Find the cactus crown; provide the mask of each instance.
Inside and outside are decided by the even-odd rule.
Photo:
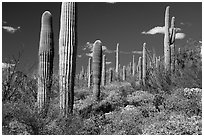
[[[43,53],[44,52],[52,52],[53,54],[54,50],[53,52],[54,46],[53,36],[52,21],[52,15],[49,11],[45,11],[42,15],[41,24],[41,30],[40,39],[39,54]]]

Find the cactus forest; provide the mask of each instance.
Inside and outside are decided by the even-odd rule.
[[[42,3],[45,7],[39,5],[38,10],[32,9],[35,5],[30,7],[38,18],[30,17],[29,11],[22,11],[28,13],[23,18],[23,22],[31,22],[36,25],[39,24],[39,28],[25,27],[15,27],[9,26],[9,18],[3,17],[8,14],[3,10],[9,9],[9,3],[3,2],[3,9],[2,29],[3,33],[3,55],[11,51],[4,51],[4,44],[8,35],[14,36],[18,34],[23,33],[29,28],[29,34],[31,38],[35,31],[39,41],[35,41],[39,46],[34,45],[30,46],[31,49],[24,47],[25,51],[19,52],[18,57],[13,56],[2,63],[2,134],[5,135],[202,135],[202,58],[201,51],[202,41],[197,34],[199,32],[192,29],[193,23],[183,20],[181,14],[187,15],[185,19],[197,16],[197,9],[200,13],[202,3],[197,3],[198,10],[195,5],[191,16],[191,9],[183,8],[177,8],[177,3],[156,3],[136,3],[129,4],[116,2],[94,4],[98,6],[96,10],[93,3],[66,2],[58,3],[56,7],[49,7],[49,3]],[[32,56],[36,56],[32,60],[36,60],[32,68],[25,71],[27,65],[22,63],[22,56],[27,55],[23,60],[28,60]],[[117,27],[106,32],[108,26],[107,23]],[[140,31],[149,29],[149,27],[157,25],[156,23],[163,27],[156,27],[148,31]],[[132,11],[136,22],[131,21],[127,15],[132,17]],[[141,39],[132,35],[136,34],[139,31]],[[197,39],[189,38],[195,33]],[[28,41],[32,41],[32,39],[22,35]],[[185,34],[185,29],[190,29],[192,30]],[[158,9],[148,8],[157,5]],[[115,33],[114,31],[118,32],[122,29],[124,33]],[[134,9],[142,12],[135,14]],[[117,9],[122,4],[125,8]],[[188,5],[188,3],[178,3],[180,6],[184,4]],[[135,28],[127,29],[133,24]],[[150,18],[145,17],[149,14],[152,14]],[[82,19],[84,20],[82,25],[79,24]],[[142,25],[137,28],[137,22]],[[134,42],[128,42],[132,37]],[[126,44],[121,40],[125,38]],[[84,39],[91,42],[85,43]],[[94,23],[88,29],[90,23]],[[12,8],[15,4],[10,3]],[[103,9],[106,4],[107,10]],[[158,41],[156,45],[153,40]],[[23,16],[20,13],[20,10],[18,16]],[[112,39],[112,42],[105,39]],[[85,16],[85,12],[90,13]],[[104,18],[109,18],[109,20],[104,20]],[[149,24],[149,26],[144,26],[144,24]],[[133,45],[131,48],[127,45]],[[139,6],[132,5],[142,4]],[[83,13],[81,9],[85,9]],[[27,62],[31,64],[31,60]],[[112,35],[115,35],[114,40]]]

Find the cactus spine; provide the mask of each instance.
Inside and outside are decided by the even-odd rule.
[[[116,64],[115,68],[116,78],[118,81],[119,77],[119,43],[117,43],[116,52]]]
[[[169,45],[170,47],[169,29],[169,8],[171,7],[167,6],[166,8],[165,15],[165,27],[164,42],[164,64],[165,72],[168,72],[170,68],[170,49]]]
[[[88,88],[92,87],[91,86],[91,71],[92,73],[91,64],[91,58],[89,58],[88,65]]]
[[[67,117],[67,115],[72,113],[73,111],[74,97],[74,81],[75,77],[76,59],[77,44],[76,43],[76,3],[74,2],[63,2],[61,6],[61,17],[60,24],[59,45],[59,81],[60,101],[60,114],[63,116]]]
[[[133,54],[132,65],[132,76],[135,76],[135,65],[136,67],[135,62],[135,56]]]
[[[122,80],[125,81],[126,79],[126,68],[127,67],[123,66],[123,70],[122,73],[123,71],[122,76]]]
[[[102,64],[102,84],[101,82],[102,86],[104,86],[106,85],[106,57],[107,56],[103,55]]]
[[[44,116],[46,115],[49,103],[49,96],[51,88],[52,77],[53,69],[54,49],[54,40],[53,35],[52,20],[52,16],[50,12],[49,11],[45,11],[42,16],[41,23],[40,41],[39,46],[39,66],[38,89],[37,100],[38,108],[38,112],[42,114]]]
[[[147,66],[146,51],[146,43],[144,43],[143,46],[143,55],[142,68],[142,82],[145,87],[146,80],[146,76]]]
[[[100,98],[100,87],[101,79],[102,63],[102,44],[100,40],[98,40],[94,42],[93,47],[93,60],[92,64],[93,76],[93,88],[94,98],[97,102]]]

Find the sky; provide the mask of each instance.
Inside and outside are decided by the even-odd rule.
[[[88,62],[88,49],[84,50],[87,46],[91,45],[97,40],[101,40],[103,46],[110,52],[105,52],[108,61],[107,67],[115,67],[115,53],[113,52],[116,48],[117,43],[119,43],[121,53],[120,54],[120,62],[121,66],[125,65],[127,66],[132,59],[133,51],[135,51],[136,63],[141,55],[139,51],[141,51],[144,41],[148,50],[156,52],[156,56],[163,56],[163,42],[164,36],[162,33],[162,28],[164,25],[164,15],[166,6],[170,6],[170,18],[174,16],[176,20],[174,25],[180,30],[176,42],[176,49],[182,47],[188,39],[202,40],[202,2],[178,2],[174,3],[148,2],[127,2],[129,3],[121,2],[116,3],[88,2],[82,2],[77,4],[78,7],[77,12],[77,51],[77,61],[76,68],[78,73],[82,66],[86,69]],[[58,53],[58,43],[60,24],[60,19],[61,3],[53,2],[29,2],[25,3],[21,2],[2,2],[2,62],[8,62],[13,56],[18,59],[18,54],[21,53],[20,63],[18,69],[26,73],[35,73],[38,66],[38,52],[40,35],[41,21],[41,17],[44,11],[50,11],[52,15],[53,19],[54,43],[55,52],[54,63],[54,72],[58,73],[59,56]]]

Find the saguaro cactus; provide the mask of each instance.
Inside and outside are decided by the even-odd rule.
[[[167,6],[166,8],[165,15],[165,27],[164,25],[165,29],[164,42],[164,67],[166,72],[168,72],[170,69],[170,46],[169,48],[170,44],[169,31],[169,8],[171,7]]]
[[[101,85],[104,86],[106,85],[106,57],[107,56],[103,55],[102,64],[102,78]]]
[[[143,58],[142,65],[142,81],[144,82],[142,82],[145,87],[146,82],[146,78],[147,64],[146,51],[146,43],[144,43],[143,46],[143,56],[142,60]]]
[[[123,71],[122,76],[122,80],[125,81],[126,79],[126,68],[127,67],[123,66],[123,70],[122,73]]]
[[[115,68],[116,78],[118,81],[119,77],[119,43],[117,43],[116,52],[116,64]]]
[[[43,114],[44,116],[46,113],[48,108],[49,102],[49,96],[51,88],[52,77],[53,69],[54,49],[54,40],[53,35],[52,20],[52,16],[50,12],[49,11],[45,11],[42,16],[41,25],[40,39],[39,48],[39,68],[38,87],[37,102],[39,111],[38,112]]]
[[[135,61],[135,56],[133,54],[132,65],[132,76],[135,76],[135,66],[136,68]]]
[[[159,69],[160,65],[160,55],[157,59],[156,57],[156,68]]]
[[[88,72],[87,70],[88,74],[88,88],[92,87],[91,86],[91,75],[92,71],[91,66],[91,58],[89,58],[88,65]]]
[[[93,88],[94,98],[97,102],[100,98],[100,87],[101,79],[102,63],[102,44],[100,40],[96,40],[93,45],[93,60],[92,64],[93,76]]]
[[[113,80],[113,69],[111,67],[109,70],[109,82],[110,84]]]
[[[77,49],[76,38],[76,3],[74,2],[63,2],[61,6],[61,17],[60,24],[59,45],[59,81],[60,101],[60,114],[65,117],[69,114],[73,112],[74,96],[74,86],[76,62],[76,53]]]
[[[141,85],[142,81],[142,57],[139,57],[138,64],[138,74],[139,78],[138,78]]]
[[[171,72],[172,74],[175,70],[175,40],[176,30],[174,26],[175,26],[175,17],[172,17],[171,24],[171,30],[170,28],[171,32],[170,47],[170,56],[171,54],[170,58],[171,56],[170,62]]]

